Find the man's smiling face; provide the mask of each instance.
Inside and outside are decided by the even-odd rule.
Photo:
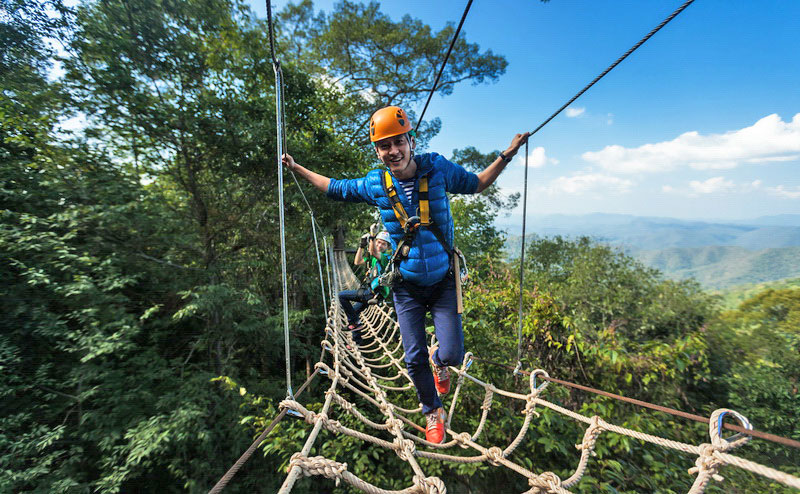
[[[395,136],[389,137],[376,142],[375,145],[377,155],[386,167],[388,167],[394,176],[399,179],[407,179],[412,177],[416,171],[416,167],[409,166],[412,162],[412,153],[415,142],[413,138],[409,139],[406,134],[403,134]]]

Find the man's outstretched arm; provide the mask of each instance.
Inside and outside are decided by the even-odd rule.
[[[306,168],[295,162],[291,155],[285,153],[282,158],[283,164],[291,170],[305,179],[309,182],[316,188],[322,192],[327,193],[330,182],[330,178],[321,175]]]
[[[527,132],[522,134],[516,134],[512,140],[511,144],[503,153],[509,161],[504,160],[499,156],[486,168],[478,174],[478,185],[476,193],[480,193],[492,184],[497,178],[510,161],[517,153],[520,147],[526,142],[531,133]]]

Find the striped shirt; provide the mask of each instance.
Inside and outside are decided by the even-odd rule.
[[[416,180],[416,177],[409,180],[405,181],[398,180],[398,182],[403,189],[407,198],[410,204],[412,201],[412,196]]]

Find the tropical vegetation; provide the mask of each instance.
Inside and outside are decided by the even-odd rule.
[[[0,296],[4,309],[0,329],[0,493],[207,492],[272,417],[285,393],[276,160],[275,88],[266,24],[238,0],[96,0],[69,6],[59,0],[3,0],[0,23]],[[617,250],[585,238],[538,238],[526,251],[521,357],[526,368],[542,367],[561,378],[705,415],[725,405],[748,415],[759,429],[800,439],[798,379],[800,372],[800,290],[794,287],[762,291],[727,313],[695,283],[670,281]],[[329,176],[356,177],[375,165],[362,136],[369,112],[386,103],[415,106],[432,86],[436,63],[455,29],[451,25],[437,32],[412,16],[395,21],[381,12],[379,4],[342,1],[326,15],[304,0],[276,13],[277,48],[286,82],[288,149],[304,163]],[[486,195],[453,201],[458,243],[469,256],[474,282],[465,299],[466,346],[479,357],[513,365],[517,355],[518,261],[503,259],[504,236],[492,219],[519,198],[491,189]],[[295,383],[309,375],[318,357],[325,322],[308,205],[330,243],[352,245],[374,216],[358,205],[333,204],[306,188],[307,204],[289,175],[285,186],[291,363]],[[685,471],[695,460],[610,434],[602,439],[581,492],[685,492],[692,479]],[[551,398],[570,408],[637,429],[695,443],[707,441],[704,426],[553,386]],[[575,463],[580,427],[544,410],[514,458],[532,469],[566,475]],[[227,488],[228,492],[273,492],[282,481],[289,456],[300,448],[308,429],[304,422],[285,420]],[[387,489],[408,486],[399,459],[349,438],[327,435],[315,453],[347,461],[352,472]],[[498,79],[507,67],[503,57],[460,39],[438,92],[447,96],[459,82],[487,83]],[[426,461],[425,471],[446,479],[452,492],[486,492],[500,485],[526,490],[516,475],[487,465],[453,465]],[[798,475],[800,462],[795,451],[756,440],[743,455]],[[753,493],[790,491],[732,468],[712,492]],[[498,405],[486,441],[502,445],[519,423],[518,410]],[[504,388],[525,388],[505,368],[475,363],[475,374]],[[483,396],[466,393],[455,427],[473,426]],[[448,156],[476,170],[494,154],[467,147]],[[310,478],[299,483],[295,492],[350,492],[324,479]],[[325,387],[314,383],[301,399],[313,409],[321,404]],[[441,128],[435,117],[422,126],[422,145]]]

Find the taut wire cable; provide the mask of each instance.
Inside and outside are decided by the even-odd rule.
[[[455,32],[435,80],[422,111],[418,119],[415,131],[418,130],[423,120],[425,113],[432,98],[437,88],[438,83],[448,61],[449,57],[461,31],[463,25],[471,7],[473,0],[469,0],[462,15],[461,19]]]
[[[568,101],[531,132],[531,136],[535,134],[572,103],[603,77],[616,67],[620,63],[663,27],[690,5],[695,0],[688,0],[683,4],[646,35],[587,85]]]
[[[522,363],[522,337],[523,315],[524,281],[524,270],[525,248],[526,224],[528,173],[529,155],[528,140],[525,141],[525,150],[524,167],[525,165],[524,178],[523,207],[522,222],[522,234],[520,260],[519,283],[519,298],[518,321],[517,365],[516,370],[521,369]]]
[[[269,1],[267,2],[270,44],[275,76],[276,118],[277,145],[278,191],[280,236],[282,280],[284,341],[285,339],[286,381],[287,395],[292,398],[293,394],[291,380],[291,365],[288,312],[288,290],[285,233],[283,169],[282,158],[284,153],[285,135],[283,117],[283,94],[282,90],[283,78],[280,63],[275,59],[271,7]]]

